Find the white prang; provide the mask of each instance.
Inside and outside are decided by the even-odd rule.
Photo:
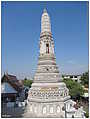
[[[50,35],[51,33],[51,27],[50,18],[46,10],[45,8],[41,18],[41,32],[40,45],[40,55],[45,54],[46,54],[46,50],[48,53],[48,47],[46,47],[46,42],[48,44],[49,48],[49,54],[54,54],[54,44],[52,36]],[[47,37],[44,37],[44,35],[47,35]],[[43,37],[42,38],[42,36],[43,36]]]
[[[41,32],[46,32],[44,31],[48,32],[51,32],[51,27],[50,18],[45,8],[41,18]]]
[[[50,18],[45,8],[41,18],[41,25],[40,42],[40,52],[39,56],[37,69],[35,74],[34,76],[34,80],[32,85],[29,91],[28,96],[28,104],[26,109],[26,113],[24,113],[24,117],[70,117],[74,116],[75,118],[75,114],[77,110],[75,109],[72,101],[70,100],[69,91],[64,82],[62,82],[62,79],[59,72],[58,68],[56,64],[56,60],[54,52],[54,43],[51,31],[51,27]],[[81,116],[81,117],[85,117],[83,116]],[[69,106],[69,110],[68,108]],[[80,114],[79,116],[80,118]]]

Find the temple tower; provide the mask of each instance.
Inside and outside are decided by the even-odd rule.
[[[44,9],[41,19],[41,26],[40,41],[40,51],[38,63],[37,69],[36,73],[34,77],[34,82],[38,82],[41,83],[41,82],[45,83],[50,82],[48,83],[53,82],[51,83],[59,82],[61,80],[60,77],[58,68],[56,64],[56,59],[54,53],[54,43],[51,31],[51,27],[50,18],[46,10],[47,9]]]
[[[60,76],[58,68],[56,64],[56,60],[54,52],[54,43],[51,30],[51,25],[50,18],[45,8],[44,10],[41,19],[41,29],[39,45],[40,49],[39,57],[38,62],[37,69],[35,74],[33,83],[29,91],[28,99],[27,112],[25,116],[26,117],[66,117],[65,114],[65,109],[67,106],[67,110],[71,104],[68,102],[72,102],[70,100],[69,91],[66,86],[66,85],[62,80]],[[65,104],[69,104],[67,105]],[[66,105],[66,107],[64,106]],[[71,115],[71,112],[70,113]],[[73,115],[73,112],[72,113]]]
[[[30,90],[29,89],[28,103],[28,107],[29,113],[27,113],[34,116],[32,117],[65,117],[65,111],[63,111],[64,103],[64,102],[70,98],[70,96],[68,94],[69,91],[68,90],[66,87],[65,83],[63,83],[61,78],[60,77],[59,71],[57,66],[56,64],[56,60],[54,52],[54,43],[51,31],[51,25],[50,18],[45,8],[44,10],[41,19],[41,25],[40,42],[39,44],[40,50],[39,56],[37,69],[35,74],[33,83]]]

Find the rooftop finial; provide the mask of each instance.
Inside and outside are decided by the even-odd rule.
[[[47,11],[45,7],[43,11],[45,13],[47,13]]]

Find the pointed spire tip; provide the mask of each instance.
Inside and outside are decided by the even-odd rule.
[[[45,7],[43,11],[45,13],[47,13],[47,11]]]

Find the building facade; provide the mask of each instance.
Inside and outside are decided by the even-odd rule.
[[[65,79],[72,79],[72,80],[77,82],[80,83],[81,82],[80,78],[81,80],[81,75],[63,75],[62,78]]]
[[[1,80],[1,94],[2,102],[15,102],[17,97],[20,97],[21,92],[22,93],[24,86],[18,81],[20,80],[17,80],[16,76],[7,74],[4,74],[4,75]]]

